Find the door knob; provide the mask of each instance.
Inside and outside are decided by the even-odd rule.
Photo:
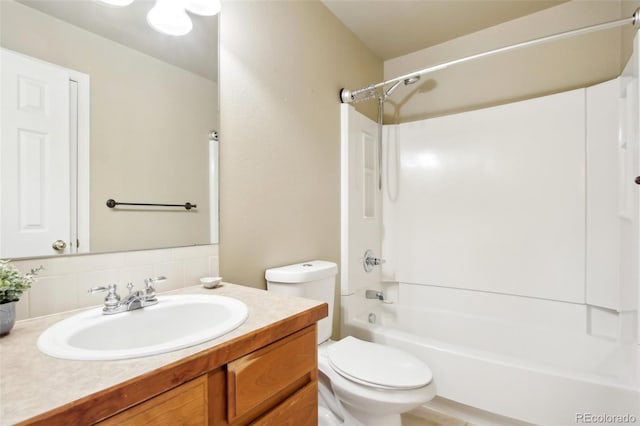
[[[57,240],[52,244],[52,248],[57,251],[62,251],[66,248],[67,244],[62,240]]]

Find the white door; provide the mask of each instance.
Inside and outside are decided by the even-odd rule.
[[[378,146],[377,123],[358,112],[350,105],[342,103],[341,108],[341,270],[341,295],[348,295],[364,288],[377,288],[381,280],[380,266],[376,266],[369,272],[365,272],[363,265],[365,250],[371,249],[375,257],[381,258],[381,192],[378,186]]]
[[[0,200],[0,257],[5,258],[61,254],[69,252],[70,239],[69,116],[69,75],[67,70],[3,49],[1,53],[1,99]],[[56,250],[52,244],[60,240],[67,247]]]

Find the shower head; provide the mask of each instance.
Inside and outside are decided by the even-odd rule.
[[[341,103],[356,103],[367,100],[376,99],[383,102],[397,89],[401,82],[403,82],[405,86],[413,84],[420,80],[420,75],[414,75],[403,80],[398,80],[393,83],[389,89],[380,93],[377,89],[384,86],[386,82],[375,85],[371,85],[357,90],[351,90],[343,88],[339,91],[339,96]]]
[[[413,84],[421,79],[419,75],[415,75],[406,79],[397,81],[385,92],[381,95],[379,99],[382,101],[386,100],[399,86],[401,82],[403,82],[405,86]]]
[[[398,82],[394,83],[382,96],[382,98],[383,100],[390,96],[397,88],[399,86],[400,82],[399,80]]]
[[[415,83],[420,80],[420,75],[415,75],[404,80],[404,85],[410,85]]]

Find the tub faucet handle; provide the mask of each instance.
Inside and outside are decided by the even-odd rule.
[[[373,251],[369,249],[365,252],[363,260],[363,265],[365,272],[370,272],[372,271],[374,266],[377,266],[382,264],[385,263],[385,259],[375,257]]]

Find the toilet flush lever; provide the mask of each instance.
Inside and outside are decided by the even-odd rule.
[[[372,250],[368,249],[367,249],[364,255],[363,261],[363,265],[365,272],[371,272],[375,266],[382,265],[380,264],[385,263],[385,260],[380,258],[375,257]]]

